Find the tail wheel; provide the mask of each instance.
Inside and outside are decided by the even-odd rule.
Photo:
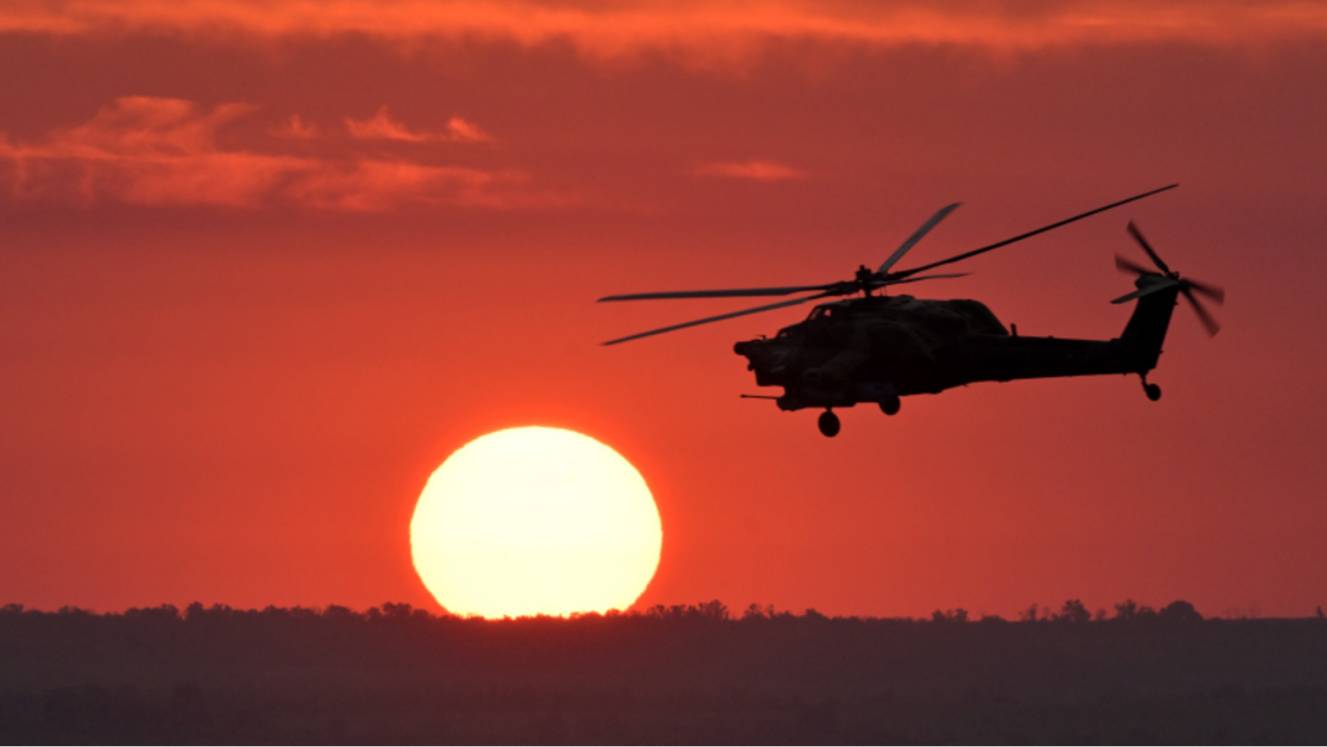
[[[1155,402],[1161,399],[1162,393],[1161,389],[1156,383],[1148,383],[1143,386],[1146,397],[1151,401]]]
[[[899,397],[894,396],[880,402],[879,405],[881,410],[887,415],[892,416],[898,413],[901,408],[901,402]]]
[[[832,438],[840,432],[841,426],[840,420],[837,415],[830,410],[827,410],[819,416],[818,425],[820,432],[826,437]]]

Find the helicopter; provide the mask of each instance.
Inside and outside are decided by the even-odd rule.
[[[961,203],[941,207],[874,270],[862,264],[850,280],[807,285],[634,293],[604,296],[597,302],[620,302],[646,300],[807,295],[657,328],[606,341],[609,346],[692,327],[836,297],[848,297],[816,304],[804,320],[778,330],[777,335],[736,342],[734,352],[746,359],[758,386],[782,386],[783,395],[741,394],[743,398],[773,400],[780,410],[821,409],[817,427],[825,437],[836,437],[842,425],[834,410],[871,402],[891,417],[901,410],[901,396],[931,394],[977,382],[1114,374],[1138,375],[1146,398],[1155,402],[1161,398],[1161,388],[1147,379],[1158,361],[1174,308],[1183,295],[1210,336],[1221,328],[1198,296],[1223,304],[1226,294],[1221,288],[1185,277],[1170,269],[1132,221],[1126,230],[1155,266],[1155,270],[1116,254],[1117,269],[1135,276],[1135,290],[1112,300],[1115,305],[1135,301],[1134,310],[1119,337],[1105,341],[1019,335],[1015,324],[1007,328],[983,303],[970,299],[926,299],[885,293],[891,286],[964,276],[968,273],[926,273],[1180,186],[1171,183],[954,256],[905,269],[894,269],[898,262]]]

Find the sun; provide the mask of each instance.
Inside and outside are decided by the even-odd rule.
[[[655,573],[661,553],[662,529],[657,506],[642,476],[629,462],[610,447],[586,435],[565,429],[533,426],[501,430],[476,438],[452,454],[430,477],[418,501],[410,526],[411,556],[424,585],[449,613],[490,618],[627,609],[639,597]]]

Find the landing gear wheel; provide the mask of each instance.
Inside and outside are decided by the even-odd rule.
[[[1161,389],[1157,384],[1151,383],[1146,383],[1143,388],[1146,396],[1151,401],[1155,402],[1161,399],[1162,393]]]
[[[901,403],[899,397],[894,396],[880,402],[879,405],[884,414],[891,416],[895,415],[900,411]]]
[[[832,438],[839,433],[841,426],[838,416],[830,410],[827,410],[819,416],[818,425],[820,432],[826,437]]]

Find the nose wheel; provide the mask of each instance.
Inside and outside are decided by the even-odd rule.
[[[836,414],[828,409],[819,416],[818,425],[820,432],[826,437],[832,438],[840,432],[841,426],[840,420]]]
[[[878,404],[883,413],[890,416],[896,415],[900,411],[901,403],[898,396],[894,396],[883,400]]]

